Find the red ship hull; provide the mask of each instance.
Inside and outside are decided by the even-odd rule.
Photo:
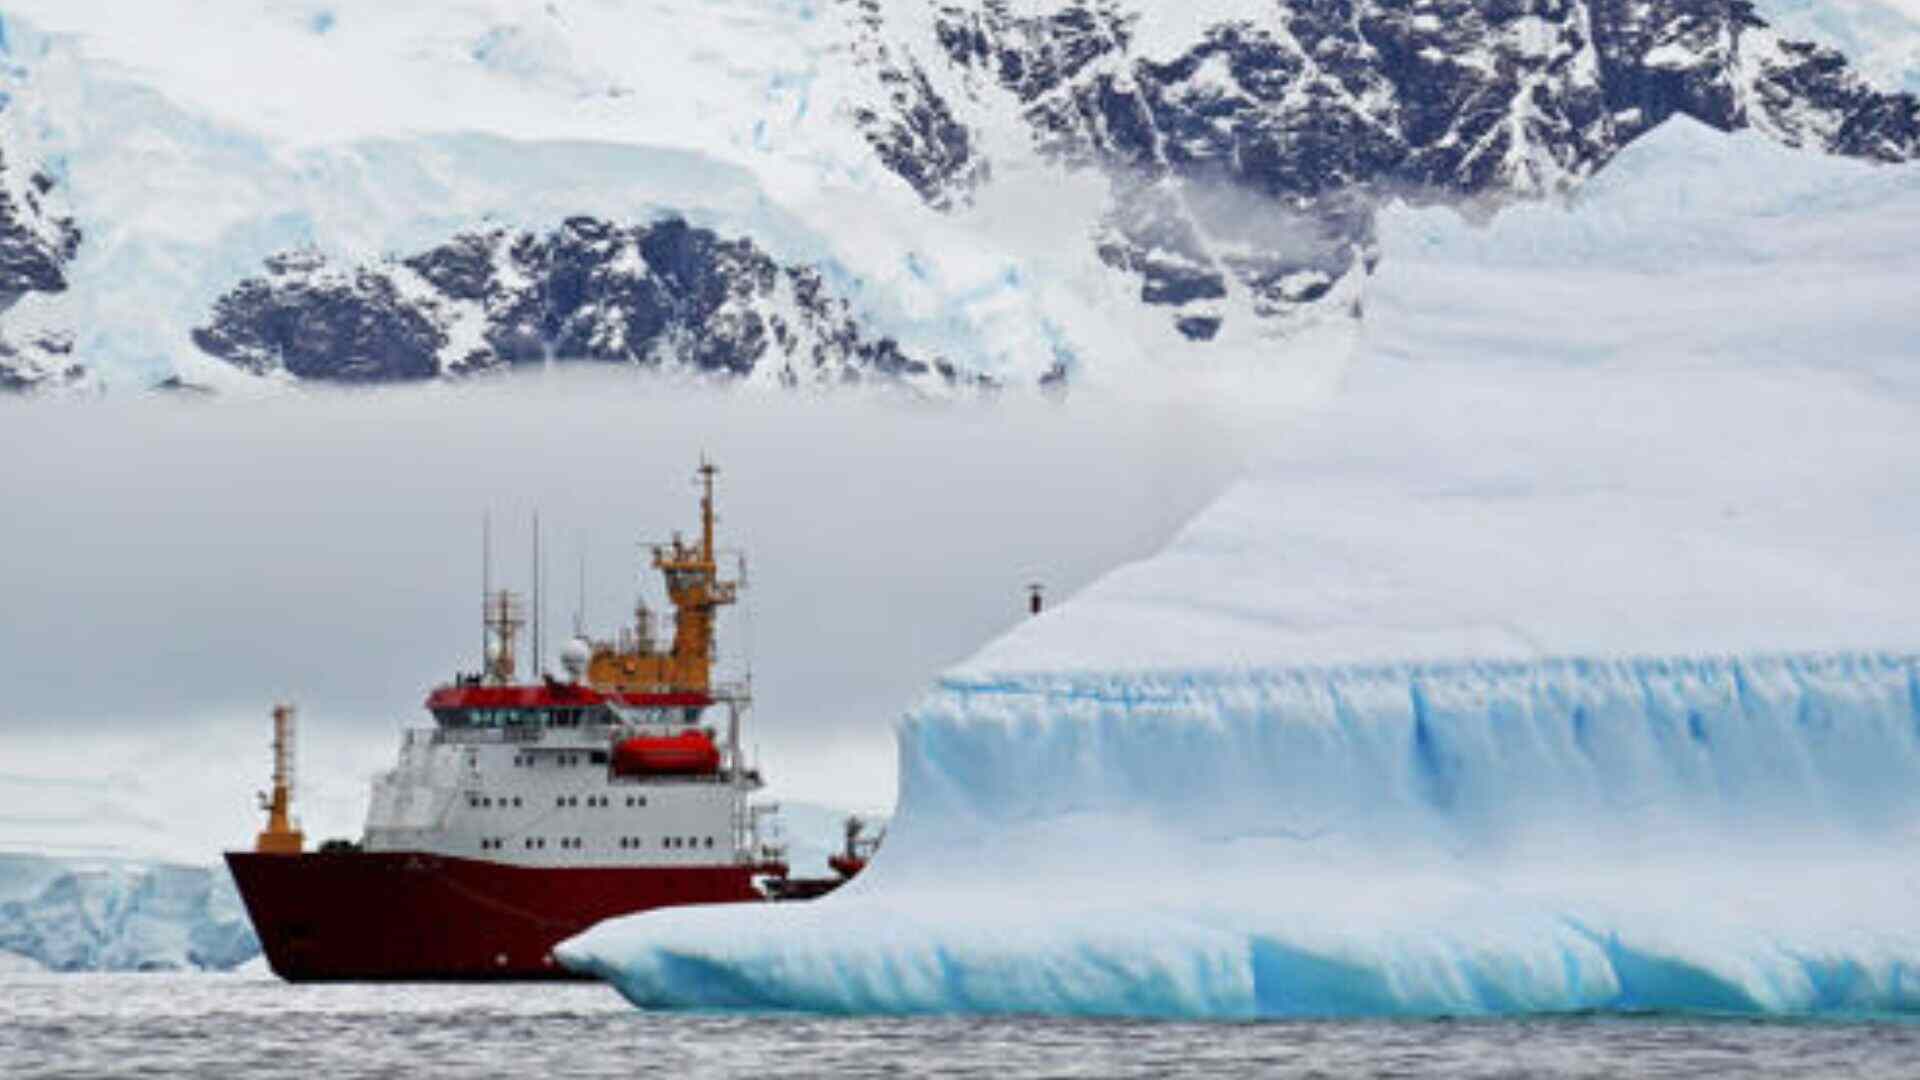
[[[607,918],[669,905],[762,900],[751,879],[764,868],[747,866],[528,868],[420,853],[329,852],[287,855],[228,852],[225,857],[273,972],[290,981],[448,981],[582,978],[560,967],[551,956],[553,946]]]

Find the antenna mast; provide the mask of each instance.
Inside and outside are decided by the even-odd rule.
[[[702,515],[702,560],[709,565],[715,562],[713,497],[714,479],[718,470],[703,454],[699,470],[704,492],[701,505]]]
[[[490,614],[491,590],[490,514],[483,512],[482,555],[483,646],[481,659],[483,673],[491,671],[492,665],[491,657],[492,639]]]
[[[542,598],[541,584],[542,568],[540,553],[540,534],[539,513],[537,509],[533,512],[532,529],[532,602],[531,620],[532,653],[529,666],[529,677],[537,680],[544,672],[541,634]]]
[[[274,762],[271,794],[263,793],[260,797],[261,808],[268,811],[267,827],[257,836],[255,851],[262,854],[299,855],[304,847],[304,836],[291,822],[290,812],[294,777],[294,707],[282,703],[273,709],[274,732],[273,747]]]
[[[585,638],[584,612],[587,590],[587,561],[585,537],[583,532],[578,539],[578,592],[574,622],[574,637]]]

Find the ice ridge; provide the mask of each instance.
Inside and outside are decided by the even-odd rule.
[[[1471,1015],[1600,1010],[1806,1015],[1920,1011],[1920,929],[1911,916],[1920,847],[1920,659],[1906,654],[1838,653],[1689,658],[1585,659],[1124,674],[1078,673],[948,679],[900,725],[901,799],[883,854],[855,884],[813,905],[671,909],[607,922],[561,947],[564,962],[607,978],[643,1007],[778,1008],[849,1012],[1028,1012],[1228,1018],[1328,1015]]]

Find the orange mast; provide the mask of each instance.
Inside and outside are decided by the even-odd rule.
[[[686,544],[677,533],[670,543],[652,547],[652,566],[661,573],[675,611],[673,641],[666,650],[654,649],[649,614],[641,610],[634,640],[617,645],[603,642],[594,644],[587,669],[587,683],[600,690],[653,693],[710,693],[717,608],[737,602],[738,582],[719,579],[715,546],[714,481],[719,469],[703,460],[698,472],[702,487],[700,541],[694,545]]]
[[[273,751],[274,759],[271,794],[263,793],[259,796],[261,808],[268,811],[267,827],[257,836],[255,851],[264,854],[301,854],[304,843],[303,834],[292,824],[290,814],[294,768],[294,708],[283,703],[273,709],[274,729]]]

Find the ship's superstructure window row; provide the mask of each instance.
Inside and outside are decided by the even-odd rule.
[[[586,723],[609,723],[612,719],[612,713],[603,706],[587,707],[501,708],[441,708],[432,710],[438,725],[448,728],[519,728],[542,727],[576,728]]]

